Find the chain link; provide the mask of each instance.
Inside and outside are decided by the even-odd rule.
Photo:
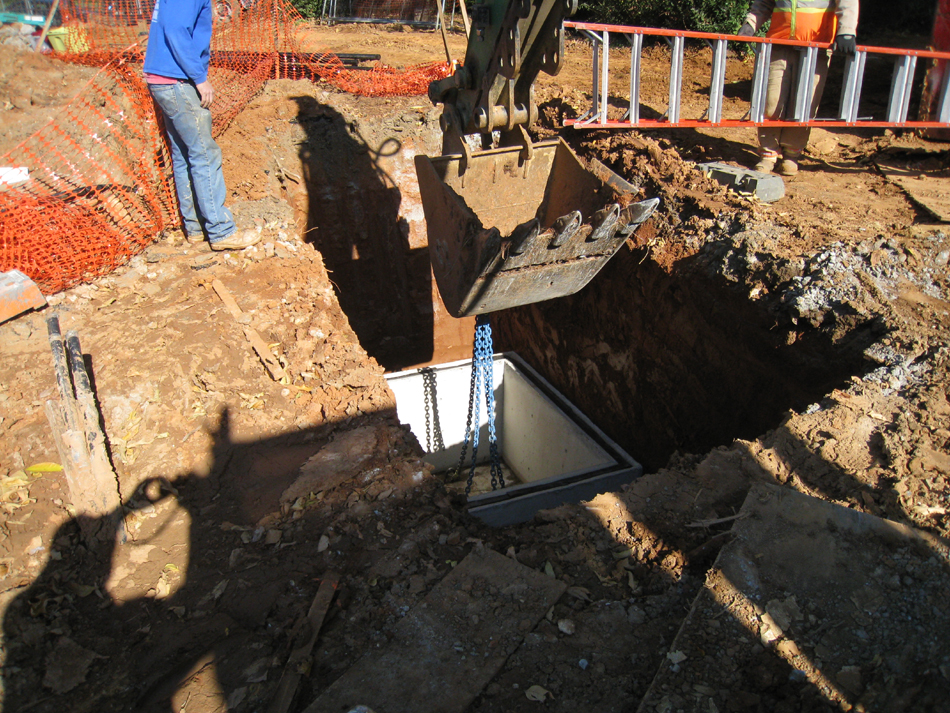
[[[441,451],[445,449],[439,415],[437,398],[436,378],[434,368],[426,367],[419,370],[423,379],[424,391],[427,453]],[[434,428],[434,440],[433,437],[433,426]]]
[[[466,487],[466,496],[471,494],[478,452],[481,394],[484,392],[488,423],[491,480],[492,490],[505,487],[497,441],[495,422],[495,409],[493,383],[493,351],[491,326],[487,315],[478,315],[476,322],[476,330],[473,348],[472,369],[468,411],[465,434],[456,473],[460,473],[464,465],[470,439],[472,444],[471,462]]]
[[[473,354],[469,401],[465,433],[458,464],[455,470],[456,475],[461,474],[465,459],[470,437],[476,390],[476,382],[477,372],[474,354],[474,349]],[[466,496],[470,495],[473,483],[474,470],[471,470],[468,476],[466,488]]]

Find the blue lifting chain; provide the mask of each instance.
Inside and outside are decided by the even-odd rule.
[[[486,407],[488,417],[492,491],[505,487],[497,441],[495,422],[495,410],[493,380],[493,355],[492,334],[489,318],[485,315],[478,315],[476,319],[476,329],[473,349],[472,370],[468,413],[464,439],[456,472],[461,474],[470,438],[472,443],[471,463],[466,488],[466,496],[471,494],[479,444],[479,430],[481,393],[484,392]]]

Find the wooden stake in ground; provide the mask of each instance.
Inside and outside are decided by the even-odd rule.
[[[452,63],[452,56],[449,48],[447,30],[445,24],[445,19],[442,4],[443,0],[436,0],[439,21],[439,25],[444,46],[447,62],[450,66]]]
[[[48,14],[43,28],[34,51],[38,53],[41,49],[49,31],[51,23],[59,4],[59,0],[54,0]]]
[[[469,18],[466,7],[465,0],[458,0],[463,22],[466,37],[470,37],[470,23]]]
[[[302,668],[306,667],[331,602],[338,586],[339,576],[334,573],[326,573],[323,579],[298,636],[303,641],[292,650],[283,674],[279,683],[277,693],[266,713],[286,713],[293,701],[300,679],[303,674]]]
[[[99,519],[120,517],[121,502],[117,479],[105,445],[105,437],[100,424],[100,413],[91,388],[91,381],[85,367],[78,338],[75,332],[68,333],[65,342],[60,332],[58,316],[53,314],[47,321],[53,363],[61,402],[47,401],[46,412],[63,465],[73,507],[81,514],[87,514]],[[84,519],[87,528],[83,533],[87,540],[92,540],[100,529],[94,519]],[[112,528],[105,528],[103,532],[112,532]]]
[[[83,424],[95,488],[88,496],[96,501],[98,512],[105,513],[117,512],[120,504],[120,497],[117,477],[109,457],[104,431],[101,426],[101,415],[92,390],[90,377],[86,369],[78,336],[74,330],[66,333],[66,347],[77,405]]]
[[[248,326],[244,326],[244,332],[247,340],[259,357],[272,378],[276,381],[281,382],[288,376],[257,331]],[[244,314],[227,288],[216,278],[212,283],[212,287],[221,299],[227,309],[240,324]]]

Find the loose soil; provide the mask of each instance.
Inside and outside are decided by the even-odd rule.
[[[470,345],[471,323],[455,324],[434,306],[417,197],[411,194],[411,153],[438,151],[438,115],[423,97],[369,100],[305,82],[271,81],[220,138],[231,202],[240,224],[261,228],[261,245],[235,255],[214,253],[171,230],[115,274],[49,298],[65,329],[76,329],[87,354],[125,507],[117,518],[90,523],[72,509],[65,476],[40,465],[60,461],[43,408],[57,397],[42,311],[0,324],[0,593],[4,711],[265,711],[325,571],[342,579],[291,710],[302,710],[363,656],[391,642],[400,623],[467,554],[484,546],[562,581],[568,588],[471,705],[469,711],[634,711],[646,694],[698,592],[720,586],[712,565],[752,484],[764,481],[945,537],[950,535],[948,232],[874,167],[882,155],[933,176],[943,169],[944,148],[908,134],[815,131],[799,175],[787,182],[787,197],[768,207],[727,192],[693,169],[690,161],[752,162],[753,131],[580,132],[558,129],[561,119],[587,111],[590,47],[574,41],[561,75],[539,82],[543,136],[561,133],[584,158],[598,158],[662,203],[659,213],[579,296],[496,315],[497,345],[515,349],[646,466],[647,474],[619,492],[541,513],[524,525],[492,530],[466,514],[463,500],[432,473],[415,438],[399,424],[383,370],[460,357]],[[834,697],[809,684],[790,688],[785,669],[771,665],[716,683],[701,710],[765,710],[763,701],[781,701],[781,710],[860,709],[863,690],[879,691],[892,659],[909,687],[878,710],[946,710],[932,691],[950,680],[950,652],[938,640],[924,667],[914,654],[883,650],[903,632],[893,619],[884,638],[848,639],[855,660]],[[439,58],[442,42],[434,33],[349,26],[308,30],[308,48],[380,53],[389,65],[410,65]],[[920,561],[892,553],[879,574],[889,596],[914,609],[913,626],[942,625],[946,608],[914,578],[947,576],[938,550]],[[19,98],[38,83],[15,68],[29,61],[53,78],[86,70],[0,48],[5,96]],[[743,650],[720,651],[718,627],[752,627],[749,620],[703,600],[701,640],[691,645],[743,662]],[[271,380],[245,339],[245,325],[261,334],[289,373],[285,384]],[[37,129],[37,113],[7,99],[4,141]],[[645,83],[644,103],[659,114],[665,109],[666,80]],[[236,321],[210,287],[217,278],[231,291],[246,316]],[[698,51],[687,61],[687,85],[702,86],[709,68]],[[664,77],[664,54],[651,47],[644,76]],[[751,69],[743,66],[726,110],[735,111]],[[669,696],[649,710],[696,709]],[[838,586],[830,580],[811,598],[835,600]],[[100,526],[98,544],[84,542],[79,527]],[[685,99],[685,110],[701,114],[702,95]],[[347,465],[327,476],[330,457]]]

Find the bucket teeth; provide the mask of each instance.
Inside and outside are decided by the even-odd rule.
[[[574,211],[557,219],[552,226],[554,236],[548,247],[552,249],[560,247],[573,238],[582,226],[582,216],[580,211]]]
[[[620,205],[615,203],[610,205],[595,213],[592,217],[591,222],[592,230],[586,242],[595,242],[612,236],[619,226],[620,214]]]
[[[659,204],[659,198],[653,198],[628,205],[623,211],[623,221],[624,225],[617,233],[625,239],[631,236],[642,223],[646,222],[656,209]]]
[[[531,158],[525,158],[522,147],[501,147],[465,156],[452,154],[432,159],[418,154],[415,160],[428,231],[429,251],[434,275],[447,311],[457,317],[481,314],[574,294],[590,281],[638,225],[647,219],[656,207],[656,200],[627,204],[635,189],[605,167],[595,164],[596,171],[584,165],[563,140],[532,145]]]
[[[533,219],[518,226],[512,233],[510,237],[511,250],[511,254],[516,256],[521,255],[527,250],[537,237],[540,231],[540,221],[537,219]]]

